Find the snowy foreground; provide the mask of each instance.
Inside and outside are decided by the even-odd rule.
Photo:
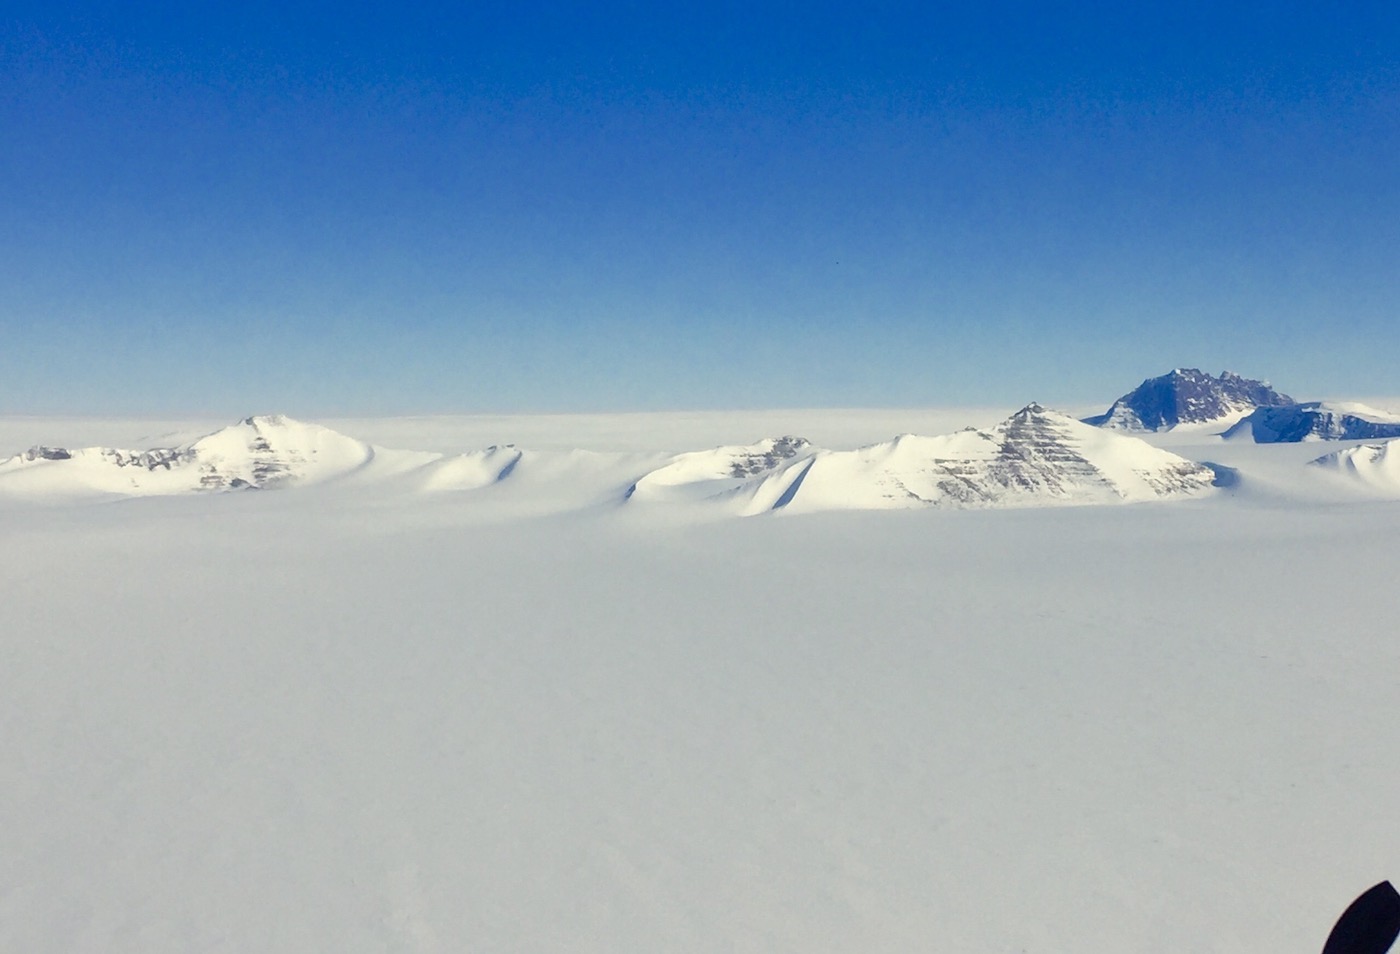
[[[1373,447],[1316,467],[1309,460],[1363,443],[1255,444],[1182,429],[1150,437],[1165,452],[1237,470],[1237,483],[1165,502],[1101,506],[736,513],[673,500],[676,469],[634,500],[616,492],[689,451],[795,433],[836,454],[899,435],[993,428],[1013,410],[321,421],[372,446],[414,448],[421,471],[286,490],[132,497],[0,492],[0,760],[0,950],[32,952],[919,952],[1317,952],[1340,910],[1366,886],[1400,875],[1400,470]],[[186,444],[228,423],[0,420],[0,458],[39,445],[143,448]],[[456,457],[511,442],[532,453],[507,479],[479,483]],[[404,484],[442,471],[446,485]]]

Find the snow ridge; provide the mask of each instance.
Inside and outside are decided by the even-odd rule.
[[[1381,443],[1362,444],[1325,455],[1312,461],[1312,465],[1331,470],[1356,483],[1389,496],[1400,496],[1400,449],[1399,442],[1393,440]]]
[[[1400,437],[1400,417],[1362,404],[1352,403],[1308,402],[1283,406],[1258,408],[1226,431],[1223,436],[1229,439],[1251,436],[1256,443],[1277,443],[1313,440],[1373,440]]]
[[[744,481],[769,473],[781,465],[810,456],[813,451],[812,445],[803,438],[788,435],[775,438],[767,438],[752,444],[723,446],[703,451],[683,453],[675,456],[663,466],[651,471],[634,482],[625,493],[625,499],[653,500],[672,499],[701,499],[736,489]]]

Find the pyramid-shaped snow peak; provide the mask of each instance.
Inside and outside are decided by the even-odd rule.
[[[1132,437],[1105,431],[1033,404],[988,430],[968,430],[940,437],[902,436],[891,441],[845,452],[823,451],[794,461],[744,485],[732,495],[744,513],[769,510],[894,509],[936,506],[962,508],[1023,507],[1164,500],[1209,492],[1215,472]]]
[[[357,470],[374,457],[371,446],[319,425],[305,423],[281,415],[253,416],[184,445],[140,451],[98,447],[75,449],[37,447],[0,463],[0,487],[37,493],[107,493],[137,496],[219,491],[321,481]]]
[[[302,422],[282,415],[253,416],[198,440],[188,446],[187,451],[202,470],[202,486],[218,489],[237,486],[265,487],[282,482],[307,483],[338,476],[361,467],[373,457],[373,450],[366,444],[320,425]]]

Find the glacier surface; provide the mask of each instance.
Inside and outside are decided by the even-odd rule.
[[[1400,501],[1311,462],[1317,445],[1258,445],[1172,431],[1153,438],[1172,455],[1238,470],[1237,485],[1158,506],[833,511],[734,519],[709,497],[625,502],[620,492],[648,473],[744,485],[813,452],[795,442],[739,451],[754,434],[804,434],[829,457],[882,445],[893,432],[954,433],[961,422],[994,434],[1008,409],[980,412],[838,412],[340,421],[327,426],[360,442],[324,444],[306,490],[156,495],[1,493],[0,664],[0,949],[31,952],[576,950],[581,951],[1317,951],[1341,907],[1400,858],[1400,700],[1396,692]],[[219,423],[1,419],[0,447],[189,447]]]

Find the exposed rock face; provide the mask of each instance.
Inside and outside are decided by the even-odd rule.
[[[1400,437],[1400,417],[1360,404],[1332,404],[1320,402],[1308,402],[1278,407],[1260,407],[1224,433],[1227,438],[1250,435],[1256,443],[1298,442],[1308,440],[1374,440]]]
[[[943,437],[904,436],[889,442],[846,452],[821,451],[780,468],[738,490],[745,513],[767,510],[884,509],[931,506],[967,507],[1024,507],[1156,500],[1208,492],[1217,476],[1212,469],[1151,446],[1137,438],[1107,433],[1033,403],[992,429],[965,431]]]
[[[1292,398],[1273,389],[1267,382],[1245,378],[1226,370],[1216,377],[1196,369],[1175,369],[1167,374],[1146,380],[1134,390],[1121,397],[1103,414],[1084,419],[1084,423],[1099,427],[1130,431],[1158,431],[1189,423],[1207,423],[1229,418],[1256,408],[1293,404]]]
[[[24,460],[30,462],[38,460],[66,460],[71,459],[71,453],[65,448],[42,446],[34,446],[21,455]]]
[[[738,454],[731,461],[730,476],[738,478],[750,477],[771,470],[781,462],[792,458],[808,450],[811,444],[804,439],[788,435],[763,442],[751,452]]]

